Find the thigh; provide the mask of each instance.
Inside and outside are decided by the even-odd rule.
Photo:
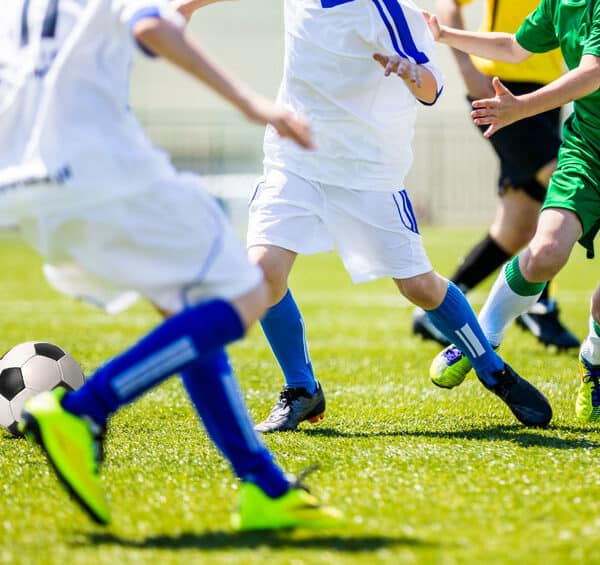
[[[326,222],[332,232],[336,246],[343,261],[354,282],[361,282],[383,277],[402,279],[416,276],[431,271],[432,267],[427,257],[409,197],[405,190],[390,193],[382,192],[348,190],[336,187],[326,187],[328,205]]]
[[[325,200],[319,184],[282,169],[270,168],[265,171],[265,176],[258,184],[249,205],[249,212],[247,246],[270,245],[280,247],[299,254],[308,254],[331,250],[333,246],[331,237],[323,222],[323,216],[325,208]]]
[[[579,239],[580,244],[586,248],[589,257],[594,257],[594,239],[600,227],[600,194],[598,190],[600,183],[600,155],[596,154],[593,149],[583,142],[574,134],[569,134],[569,122],[565,126],[566,135],[559,156],[557,168],[551,179],[546,199],[543,205],[543,210],[555,208],[570,210],[575,213],[581,225],[581,235]]]

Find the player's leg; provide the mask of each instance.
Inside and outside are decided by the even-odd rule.
[[[577,394],[575,407],[578,418],[583,421],[590,422],[600,421],[600,284],[595,290],[592,296],[588,335],[583,342],[580,351],[579,362],[580,386]]]
[[[108,206],[105,214],[94,211],[87,220],[97,238],[98,248],[93,259],[83,255],[84,267],[101,272],[103,281],[112,279],[116,288],[132,285],[131,276],[140,277],[138,290],[147,296],[164,312],[175,313],[136,344],[98,369],[76,395],[47,394],[37,398],[25,411],[25,432],[37,437],[66,485],[95,520],[105,524],[109,519],[109,511],[100,488],[94,450],[100,443],[96,435],[102,431],[109,415],[173,373],[184,372],[186,385],[211,434],[236,471],[246,474],[239,476],[253,495],[250,503],[262,528],[322,525],[337,515],[328,509],[323,513],[313,499],[307,500],[275,464],[253,430],[227,364],[223,346],[242,336],[249,325],[262,315],[268,302],[268,290],[259,268],[248,262],[246,252],[212,199],[198,191],[197,187],[184,183],[180,191],[159,190],[152,194],[145,194],[115,210],[115,206]],[[101,226],[107,214],[114,214],[107,243],[115,237],[123,244],[121,250],[105,249]],[[73,242],[70,251],[80,257],[78,244]],[[238,527],[251,528],[257,523],[246,521]],[[151,241],[145,241],[140,233],[153,233]],[[162,257],[160,269],[156,270],[156,257]],[[277,495],[271,498],[262,487]],[[210,401],[220,412],[211,411]],[[207,299],[220,293],[223,298]],[[300,505],[309,512],[298,512]],[[98,213],[102,221],[96,226]]]
[[[267,432],[296,430],[301,421],[315,422],[323,417],[325,409],[325,399],[323,391],[314,374],[306,337],[305,323],[288,285],[288,276],[298,253],[313,253],[331,248],[329,239],[316,212],[323,206],[323,200],[317,185],[286,171],[271,168],[257,188],[249,209],[248,245],[250,259],[261,266],[270,289],[269,308],[261,321],[261,326],[284,375],[285,382],[279,398],[267,418],[255,426],[258,431]]]
[[[534,232],[540,205],[537,201],[529,197],[523,192],[519,190],[508,189],[503,191],[496,212],[495,217],[488,233],[469,252],[450,279],[466,294],[499,268],[503,264],[507,261],[529,241]],[[413,333],[421,336],[425,339],[431,339],[445,346],[449,345],[448,340],[435,327],[426,312],[419,307],[413,314]]]
[[[545,426],[551,421],[552,411],[547,399],[532,385],[520,376],[498,356],[486,338],[470,305],[460,289],[434,272],[430,272],[413,278],[395,281],[402,294],[412,302],[425,310],[435,326],[449,341],[453,341],[468,360],[484,386],[503,400],[521,423],[533,426]]]
[[[485,337],[474,313],[462,292],[453,284],[434,272],[425,251],[409,197],[405,190],[389,193],[346,190],[330,186],[327,190],[329,215],[328,221],[341,257],[354,282],[361,282],[382,277],[391,277],[399,289],[414,304],[427,310],[438,330],[449,339],[459,341],[469,357],[476,365],[478,377],[485,386],[504,400],[520,421],[529,425],[545,425],[551,420],[551,408],[541,393],[507,366],[494,351]]]
[[[557,208],[549,208],[541,213],[536,234],[525,250],[506,264],[498,276],[479,315],[479,321],[486,337],[494,347],[499,346],[507,328],[516,317],[529,309],[538,299],[548,281],[558,273],[567,260],[573,246],[582,234],[582,227],[577,215],[569,210]],[[461,373],[466,375],[470,369],[470,364],[458,348],[452,345],[439,354],[432,363],[431,372],[433,382],[458,381]]]
[[[221,351],[214,355],[189,366],[181,373],[184,385],[213,442],[230,463],[236,476],[241,479],[239,504],[233,516],[233,526],[237,529],[247,530],[258,529],[276,529],[300,526],[307,527],[323,527],[339,525],[342,515],[333,508],[320,506],[319,501],[290,476],[283,473],[253,427],[225,352]]]

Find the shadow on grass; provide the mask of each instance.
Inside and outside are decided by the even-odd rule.
[[[158,535],[140,539],[129,539],[110,533],[85,533],[86,542],[79,540],[70,544],[74,546],[91,545],[114,545],[142,549],[190,549],[194,548],[208,550],[248,549],[264,546],[276,549],[291,549],[289,548],[331,550],[350,553],[369,552],[397,545],[416,547],[439,547],[440,544],[406,536],[395,537],[378,535],[336,536],[331,535],[299,538],[286,536],[284,532],[232,532],[215,531],[203,533],[186,532],[176,535]]]
[[[549,435],[553,430],[571,433],[589,433],[595,430],[581,427],[559,426],[552,426],[542,432],[516,424],[512,425],[497,425],[448,431],[400,429],[396,430],[346,431],[323,427],[301,430],[308,436],[361,438],[384,437],[400,437],[404,436],[446,439],[461,439],[479,441],[509,441],[525,447],[537,446],[558,449],[582,449],[599,448],[600,444],[584,437],[576,438],[566,438]]]

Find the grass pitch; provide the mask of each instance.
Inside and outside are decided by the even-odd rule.
[[[506,359],[549,396],[556,414],[549,430],[532,430],[521,427],[504,406],[471,377],[455,391],[437,390],[428,380],[428,366],[438,347],[410,336],[411,309],[387,280],[354,288],[334,255],[300,259],[291,285],[305,316],[313,362],[328,399],[327,417],[320,425],[303,427],[301,431],[264,438],[285,468],[293,472],[317,461],[322,468],[307,480],[315,492],[347,513],[350,524],[340,531],[235,534],[229,527],[229,513],[236,501],[236,482],[200,428],[179,381],[174,378],[118,414],[111,422],[103,480],[112,502],[114,522],[108,529],[95,526],[77,509],[59,487],[38,449],[0,432],[0,563],[203,563],[278,564],[519,563],[600,563],[596,542],[600,523],[598,448],[600,444],[600,427],[581,425],[574,417],[573,405],[577,385],[576,354],[549,352],[516,327],[509,330],[502,351]],[[33,338],[58,343],[79,359],[87,373],[159,321],[148,307],[140,305],[115,319],[56,294],[42,281],[39,259],[9,236],[0,240],[0,258],[5,274],[0,283],[0,307],[3,311],[0,350]],[[258,328],[249,337],[229,350],[254,418],[265,416],[277,396],[282,379]],[[555,288],[566,322],[581,338],[586,334],[589,294],[597,282],[597,265],[585,261],[579,248]],[[461,254],[481,235],[482,230],[435,229],[424,232],[431,259],[441,273],[449,274]],[[479,308],[485,289],[470,297]]]

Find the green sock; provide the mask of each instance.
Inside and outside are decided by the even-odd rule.
[[[547,283],[545,282],[537,283],[533,283],[526,280],[521,273],[517,255],[512,260],[507,263],[505,270],[505,275],[508,286],[510,287],[512,291],[521,296],[531,296],[539,294],[542,292]]]

